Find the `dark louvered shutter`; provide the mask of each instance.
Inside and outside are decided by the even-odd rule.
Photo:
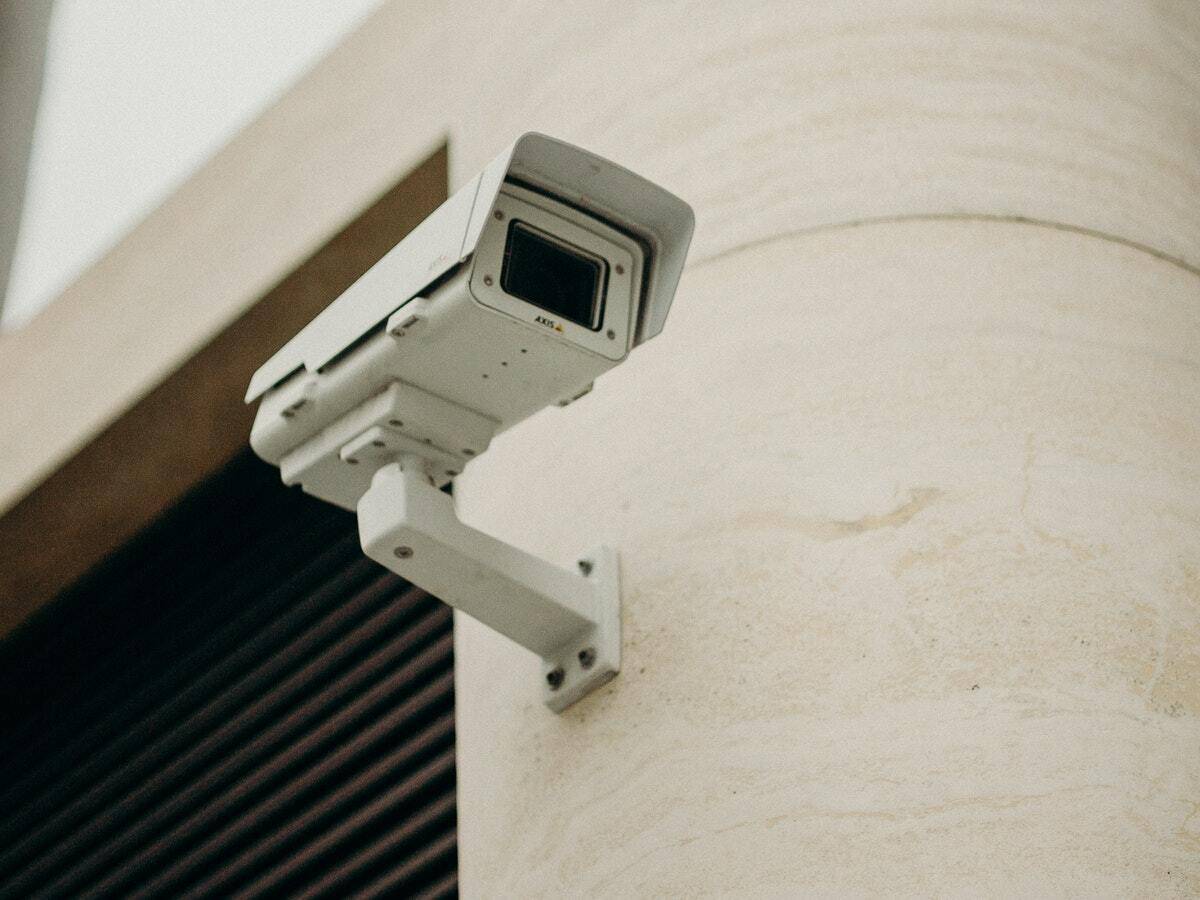
[[[245,455],[0,645],[0,896],[454,896],[457,882],[452,635],[450,609],[367,560],[359,551],[354,516],[280,486],[277,471]]]

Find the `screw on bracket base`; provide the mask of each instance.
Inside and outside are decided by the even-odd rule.
[[[598,618],[595,625],[543,659],[543,673],[545,678],[544,697],[546,704],[556,712],[560,712],[584,696],[607,683],[619,673],[621,653],[619,560],[616,550],[602,548],[579,562],[579,570],[596,588]]]

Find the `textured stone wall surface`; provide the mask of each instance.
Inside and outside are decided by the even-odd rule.
[[[459,494],[464,520],[565,564],[599,542],[621,548],[625,607],[625,669],[614,683],[557,718],[539,704],[537,660],[460,615],[457,634],[461,863],[465,896],[861,895],[1196,896],[1200,883],[1200,202],[1200,7],[1187,3],[910,2],[841,4],[612,4],[584,19],[547,4],[511,3],[476,47],[478,105],[451,135],[457,179],[468,177],[512,134],[530,127],[580,142],[663,182],[697,208],[694,251],[666,330],[571,408],[547,411],[501,437],[463,476]]]

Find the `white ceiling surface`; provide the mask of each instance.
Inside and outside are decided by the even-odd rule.
[[[0,327],[10,329],[25,323],[166,197],[220,147],[269,105],[380,4],[380,0],[57,0],[51,22],[44,85],[36,123],[25,202]]]

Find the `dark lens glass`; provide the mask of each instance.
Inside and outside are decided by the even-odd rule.
[[[600,327],[600,298],[603,269],[599,260],[574,251],[515,219],[509,227],[501,277],[501,286],[505,292],[535,305],[559,317],[594,330]]]

